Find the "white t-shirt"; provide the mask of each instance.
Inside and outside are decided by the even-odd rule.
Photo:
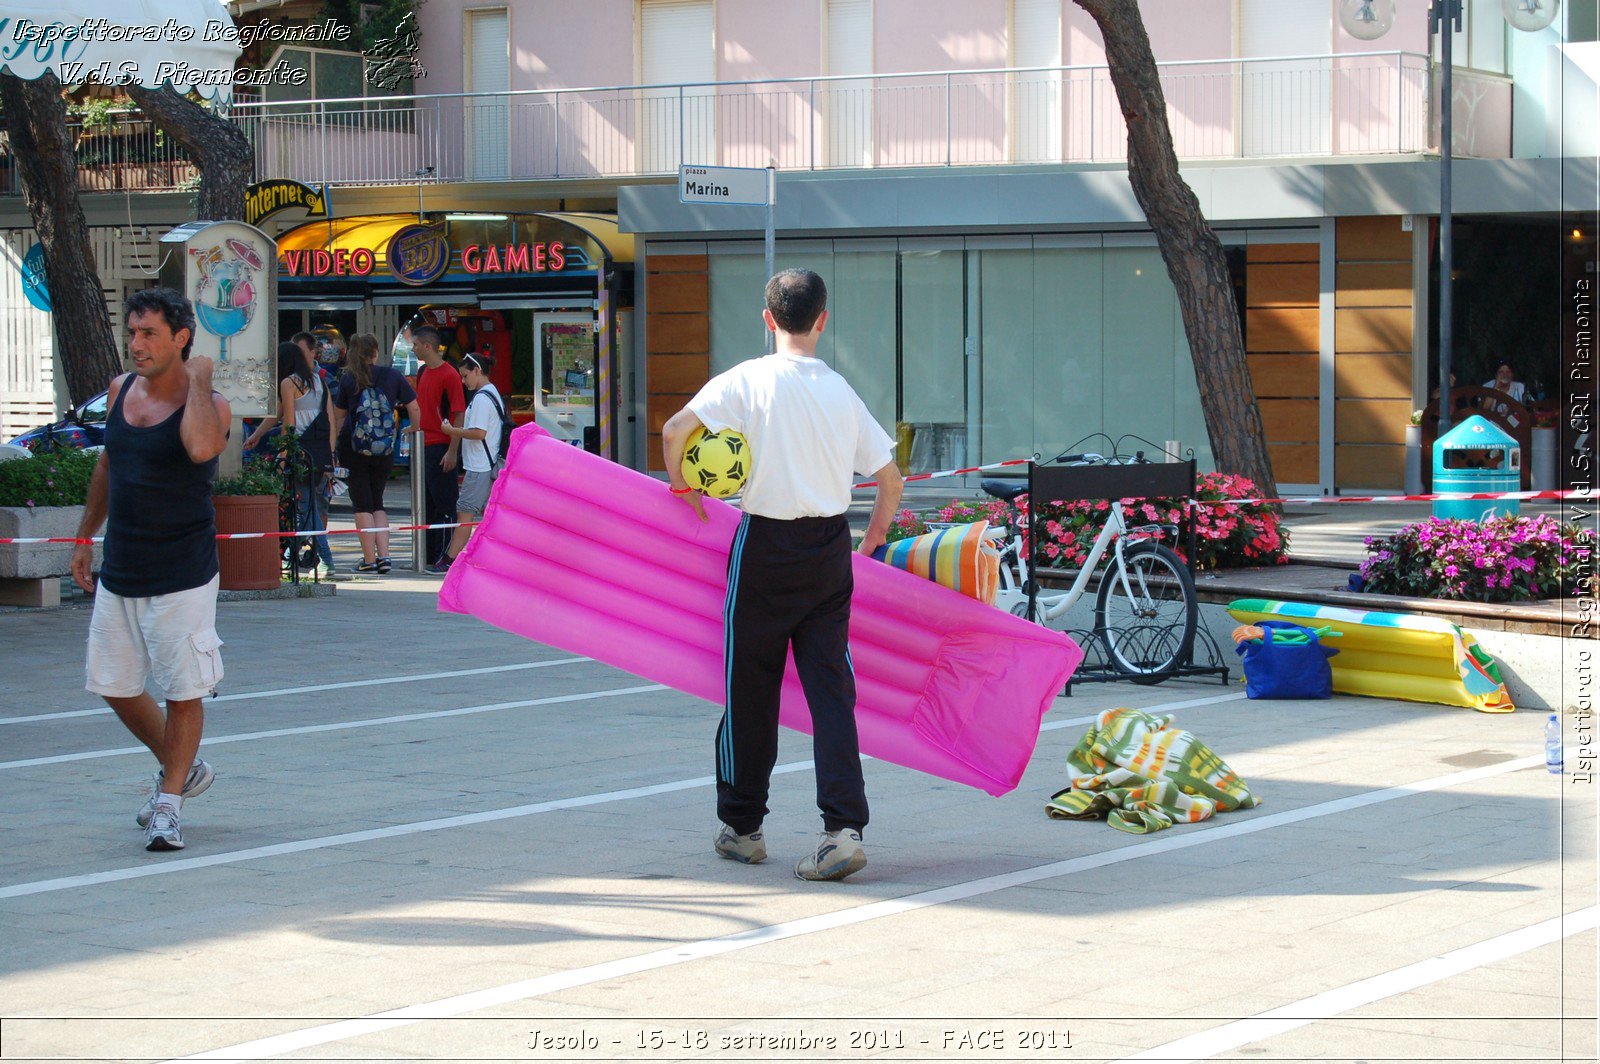
[[[710,380],[687,406],[711,432],[731,428],[743,434],[750,448],[751,466],[741,503],[745,512],[776,519],[837,516],[849,509],[852,473],[871,474],[892,461],[893,443],[846,380],[818,358],[780,352],[746,361]]]
[[[502,427],[499,412],[494,404],[499,403],[503,410],[503,401],[493,384],[487,384],[475,393],[465,412],[464,429],[476,428],[486,430],[484,440],[462,439],[459,450],[465,470],[471,472],[489,472],[493,469],[490,456],[498,454]]]

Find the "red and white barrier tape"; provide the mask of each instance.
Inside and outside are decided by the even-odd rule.
[[[1594,497],[1592,492],[1563,491],[1548,490],[1544,491],[1465,493],[1446,493],[1381,496],[1334,496],[1197,500],[1189,500],[1194,505],[1293,504],[1380,503],[1449,501],[1544,500],[1557,500]]]
[[[1447,493],[1383,496],[1346,496],[1187,500],[1191,506],[1208,506],[1266,504],[1394,503],[1399,502],[1596,499],[1593,492],[1567,491],[1531,491],[1525,492],[1473,493]],[[219,533],[217,539],[299,538],[326,535],[332,536],[476,527],[478,522],[454,522],[422,525],[389,526],[360,529],[330,529],[288,532]],[[103,542],[104,536],[87,539],[68,537],[0,537],[0,544],[30,545],[45,544],[90,544]],[[906,477],[907,481],[957,475],[1028,463],[1026,458],[963,469],[917,474]],[[875,486],[876,481],[854,486],[855,488]]]
[[[375,527],[371,528],[331,529],[285,532],[220,533],[215,536],[216,540],[304,538],[324,535],[335,536],[382,532],[387,533],[477,526],[478,522],[454,522],[434,524]],[[50,537],[0,538],[0,544],[30,545],[35,544],[93,544],[103,542],[105,536],[97,536],[90,539],[83,539],[72,537]]]
[[[1011,466],[1028,464],[1032,459],[1018,459],[977,466],[907,475],[902,479],[908,483],[914,481],[947,477],[997,469]],[[853,489],[861,489],[878,486],[876,480],[852,485]]]

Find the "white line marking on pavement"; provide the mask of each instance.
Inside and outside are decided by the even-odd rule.
[[[1453,976],[1524,953],[1596,927],[1600,922],[1600,906],[1592,906],[1334,989],[1235,1022],[1159,1045],[1113,1063],[1159,1059],[1167,1064],[1189,1064],[1254,1043]]]
[[[1245,692],[1240,691],[1232,693],[1206,697],[1140,708],[1140,713],[1155,714],[1170,710],[1198,707],[1241,700],[1247,697]],[[1098,718],[1098,713],[1093,716],[1048,722],[1041,725],[1040,731],[1055,730],[1075,725],[1094,723]]]
[[[439,672],[386,677],[367,680],[351,681],[223,695],[207,701],[211,704],[373,686],[507,672],[589,662],[595,660],[587,657],[572,657],[536,662]],[[0,726],[108,714],[112,712],[107,706],[97,708],[14,717],[0,718]]]
[[[445,710],[294,727],[229,735],[203,739],[203,747],[269,738],[346,730],[417,721],[478,714],[525,707],[551,705],[591,699],[667,690],[663,685],[643,685],[632,687],[534,699],[495,703]],[[145,746],[140,745],[18,760],[0,763],[0,770],[64,763],[115,756],[149,752]]]
[[[218,865],[238,863],[286,854],[537,814],[567,808],[578,808],[715,784],[711,776],[517,806],[452,817],[216,854],[0,887],[0,899],[52,892]],[[1146,708],[1147,713],[1215,702],[1217,698],[1167,703]],[[814,762],[807,760],[775,766],[774,775],[810,769]],[[525,703],[506,703],[429,715],[457,714],[517,706]],[[1051,727],[1092,723],[1098,715],[1053,722]],[[657,686],[600,693],[615,694],[664,688]],[[591,696],[562,696],[547,701],[572,701]],[[227,737],[232,741],[280,733]],[[353,725],[317,726],[323,730]]]
[[[1365,792],[1295,810],[1165,836],[1112,850],[781,923],[759,927],[726,936],[676,944],[659,950],[348,1020],[339,1021],[178,1058],[184,1060],[250,1060],[291,1053],[427,1020],[454,1017],[579,987],[738,951],[754,946],[845,927],[1165,853],[1213,843],[1475,781],[1541,764],[1543,759],[1535,755],[1391,788]]]

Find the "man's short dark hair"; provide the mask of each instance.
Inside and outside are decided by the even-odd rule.
[[[768,281],[765,290],[766,305],[781,331],[792,334],[805,334],[810,332],[827,305],[827,290],[822,278],[813,271],[795,268],[779,272]]]
[[[131,322],[131,317],[155,311],[160,313],[172,333],[185,328],[189,333],[189,338],[181,352],[181,357],[185,362],[190,356],[196,328],[196,316],[191,302],[178,292],[170,288],[161,287],[140,290],[129,297],[125,303],[125,325]]]
[[[290,342],[296,345],[313,350],[317,347],[317,339],[312,333],[305,331],[301,331],[296,333],[290,338]]]
[[[441,338],[438,330],[431,326],[422,326],[413,330],[412,335],[413,343],[420,342],[425,342],[436,348],[440,348]]]

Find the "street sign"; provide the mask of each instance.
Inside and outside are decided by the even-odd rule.
[[[763,206],[768,205],[768,170],[764,168],[742,168],[681,165],[679,169],[679,190],[681,203],[696,203]]]

